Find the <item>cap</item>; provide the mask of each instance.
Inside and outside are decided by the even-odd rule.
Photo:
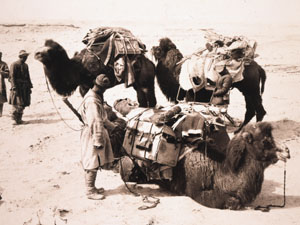
[[[30,54],[28,53],[24,50],[21,50],[19,53],[19,57],[29,56],[28,55]]]
[[[103,88],[108,88],[110,86],[110,82],[108,78],[105,74],[101,74],[97,76],[95,80],[95,84],[98,86],[99,86]]]

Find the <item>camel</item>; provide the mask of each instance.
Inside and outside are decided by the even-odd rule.
[[[80,86],[80,93],[83,97],[93,85],[93,82],[98,74],[105,73],[111,81],[112,87],[125,81],[118,81],[115,76],[113,68],[103,63],[100,58],[90,53],[87,48],[78,53],[75,53],[74,57],[70,59],[62,46],[53,40],[50,39],[45,41],[44,46],[38,49],[35,53],[34,57],[43,64],[45,76],[46,74],[52,87],[59,95],[66,96],[70,96],[75,91],[78,86]],[[155,66],[144,54],[127,56],[130,58],[134,72],[135,83],[134,81],[133,86],[137,93],[137,97],[140,107],[154,107],[156,104],[156,100],[154,88],[155,70]]]
[[[272,127],[270,123],[266,122],[259,122],[254,124],[249,124],[243,127],[241,131],[230,140],[225,129],[220,129],[211,136],[211,141],[204,143],[199,143],[196,149],[186,154],[177,164],[173,169],[173,177],[171,181],[166,180],[158,181],[158,184],[174,193],[181,195],[187,195],[202,205],[213,208],[237,210],[242,209],[253,201],[260,192],[264,178],[264,171],[269,165],[274,164],[280,160],[285,161],[290,157],[288,148],[282,149],[277,147],[272,136]],[[125,172],[121,173],[123,179],[130,179],[124,181],[136,181],[138,176],[143,183],[147,180],[141,169],[139,171],[129,157],[126,157],[121,160]],[[228,143],[221,148],[218,142]],[[130,173],[127,168],[133,172],[132,176]]]
[[[159,46],[154,46],[152,49],[152,53],[157,61],[156,70],[156,75],[158,83],[164,95],[171,101],[176,101],[178,99],[183,99],[185,96],[187,101],[191,101],[208,102],[211,96],[211,92],[204,89],[199,90],[198,92],[194,93],[192,89],[186,90],[180,87],[178,75],[179,76],[181,65],[176,63],[182,60],[183,56],[174,43],[168,38],[162,38],[159,42]],[[243,94],[246,104],[246,111],[244,119],[239,128],[234,132],[236,133],[240,131],[246,124],[250,122],[252,118],[256,115],[256,121],[262,121],[266,113],[266,112],[262,104],[262,98],[261,96],[264,91],[266,76],[264,69],[253,60],[249,65],[245,66],[245,69],[243,73],[244,79],[238,82],[233,83],[232,87],[238,89]]]

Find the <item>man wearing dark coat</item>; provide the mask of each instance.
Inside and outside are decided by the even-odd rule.
[[[10,80],[11,86],[9,104],[13,105],[12,106],[12,118],[15,122],[14,121],[14,125],[20,124],[23,122],[22,119],[24,108],[30,105],[31,97],[32,82],[31,81],[29,72],[28,65],[25,63],[27,59],[29,54],[25,50],[21,50],[19,53],[19,60],[11,64],[10,69],[9,82]]]
[[[3,61],[2,60],[2,52],[0,52],[0,117],[2,117],[3,107],[3,105],[6,101],[7,103],[7,96],[6,89],[5,78],[8,78],[9,74],[9,70],[7,64]]]
[[[212,98],[211,103],[215,105],[224,105],[229,104],[229,93],[228,93],[232,85],[232,82],[233,80],[230,74],[226,73],[227,74],[219,74],[221,75],[218,79],[216,83],[216,87]]]

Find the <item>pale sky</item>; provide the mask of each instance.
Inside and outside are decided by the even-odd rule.
[[[110,20],[148,20],[152,21],[181,20],[208,20],[213,22],[218,21],[256,22],[277,23],[283,23],[300,24],[300,0],[149,0],[145,1],[141,0],[1,0],[0,23],[15,22],[21,22],[31,20],[43,21],[48,20]]]

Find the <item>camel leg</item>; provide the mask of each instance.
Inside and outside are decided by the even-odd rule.
[[[256,116],[256,120],[257,122],[262,121],[264,117],[266,114],[266,112],[262,104],[262,100],[261,95],[258,95],[255,99],[255,106]]]
[[[203,191],[199,191],[193,198],[195,201],[207,207],[213,208],[226,209],[238,209],[239,207],[238,201],[234,201],[234,198],[229,198],[231,197],[227,194],[223,192],[216,190],[201,190]]]
[[[193,90],[191,89],[186,92],[186,96],[184,97],[186,97],[186,101],[190,102],[190,101],[194,102],[195,100],[195,94]]]
[[[137,93],[137,98],[139,105],[139,107],[142,107],[147,108],[148,106],[147,98],[145,93],[142,88],[135,88],[135,89]]]
[[[157,101],[155,95],[154,87],[150,87],[152,88],[144,88],[146,93],[145,92],[148,104],[148,107],[155,107],[157,103]]]
[[[235,134],[239,132],[245,125],[251,121],[251,120],[255,115],[255,105],[253,99],[250,95],[244,95],[246,104],[246,111],[243,123],[240,126],[236,131],[234,131]]]

